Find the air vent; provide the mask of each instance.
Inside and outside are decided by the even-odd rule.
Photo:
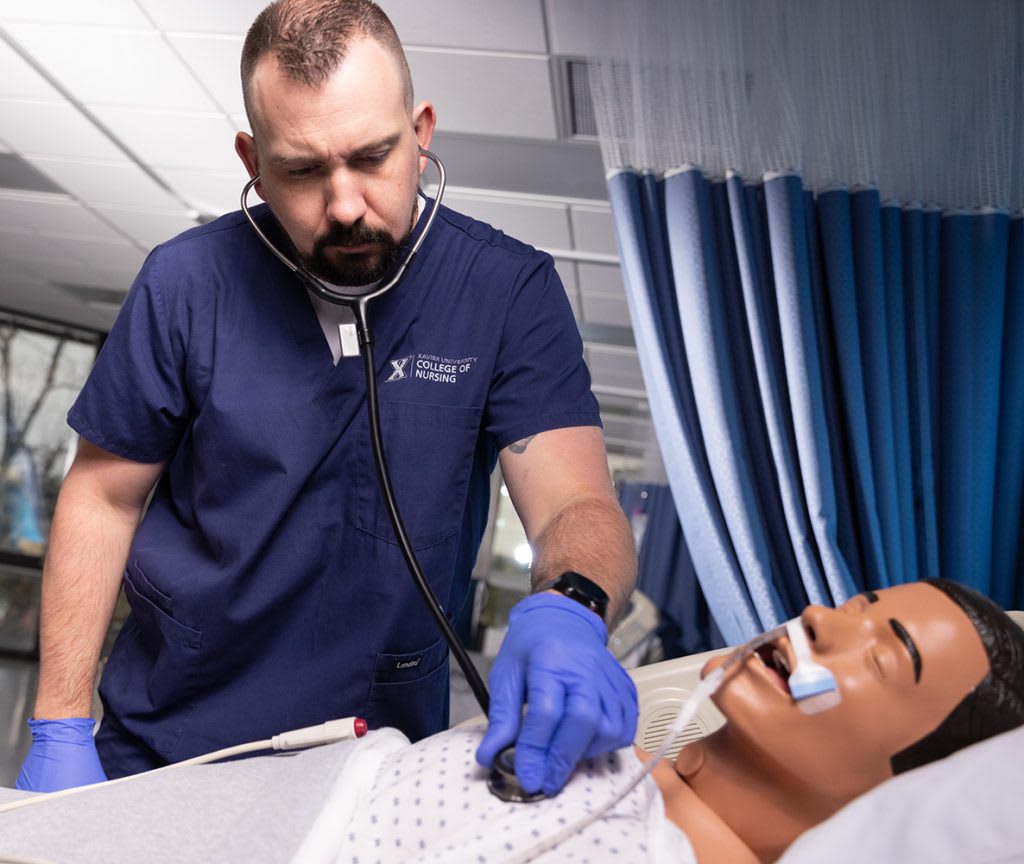
[[[594,138],[598,134],[590,87],[588,65],[586,59],[564,58],[557,58],[557,80],[561,91],[558,100],[562,116],[560,124],[564,137],[571,138],[583,137]]]
[[[16,190],[57,194],[66,194],[64,190],[32,165],[14,153],[0,153],[0,189]]]
[[[667,701],[659,705],[645,720],[640,745],[647,753],[652,753],[661,746],[677,716],[682,703],[674,703]],[[666,758],[674,759],[683,746],[705,736],[708,731],[697,718],[689,724],[675,740],[666,753]]]

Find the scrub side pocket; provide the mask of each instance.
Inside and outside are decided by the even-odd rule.
[[[459,531],[480,425],[481,409],[463,406],[448,406],[383,400],[380,405],[381,425],[385,457],[399,513],[414,548],[421,549],[439,544]],[[359,431],[358,528],[380,539],[397,544],[380,486],[370,442],[368,421],[364,418]]]
[[[202,632],[179,622],[171,614],[170,599],[149,582],[137,566],[133,565],[125,572],[124,589],[132,612],[104,670],[104,698],[116,713],[121,724],[162,756],[170,758],[192,714],[202,647]]]
[[[381,653],[376,656],[374,678],[364,714],[370,728],[396,727],[414,742],[447,728],[449,688],[448,669],[448,647],[443,637],[421,651],[401,653]]]

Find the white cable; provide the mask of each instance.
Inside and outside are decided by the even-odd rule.
[[[0,806],[0,813],[48,802],[64,797],[102,788],[182,767],[209,763],[248,753],[266,750],[282,751],[307,748],[359,737],[366,733],[366,722],[361,718],[350,717],[329,721],[315,726],[298,729],[276,735],[270,739],[233,746],[140,773],[98,783],[75,787],[19,800]],[[0,864],[4,861],[0,852]]]

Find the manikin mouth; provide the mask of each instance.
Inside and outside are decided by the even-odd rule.
[[[755,656],[760,660],[770,676],[785,694],[790,695],[790,690],[788,682],[792,669],[792,665],[781,644],[781,639],[762,646],[755,651]]]

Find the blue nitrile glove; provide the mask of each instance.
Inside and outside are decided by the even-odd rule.
[[[92,718],[70,718],[66,719],[28,719],[33,742],[16,782],[16,788],[24,791],[49,792],[106,781],[107,779],[99,759],[92,734],[95,723]]]
[[[560,791],[581,758],[590,758],[631,744],[635,733],[638,716],[636,687],[630,677],[606,647],[607,630],[603,621],[580,603],[558,594],[542,593],[527,597],[514,607],[509,616],[509,628],[489,676],[490,696],[489,728],[475,755],[479,763],[489,768],[497,754],[515,741],[515,772],[522,788],[530,794],[541,789],[550,796]],[[521,709],[525,699],[528,708],[524,720]]]

